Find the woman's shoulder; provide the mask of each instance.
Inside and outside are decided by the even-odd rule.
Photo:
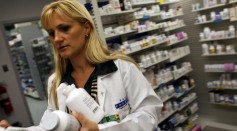
[[[114,63],[118,66],[128,66],[135,65],[135,64],[129,61],[121,59],[117,59],[113,61],[115,62]]]

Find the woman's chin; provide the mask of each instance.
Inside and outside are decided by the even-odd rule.
[[[60,54],[60,56],[65,59],[71,58],[70,57],[70,55],[66,54]]]

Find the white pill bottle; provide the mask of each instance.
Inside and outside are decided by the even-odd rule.
[[[67,86],[63,91],[63,93],[66,97],[66,104],[69,109],[73,111],[75,111],[81,113],[91,120],[95,122],[95,123],[99,123],[102,119],[104,116],[104,112],[103,110],[93,98],[89,95],[85,89],[81,88],[76,88],[74,84]]]
[[[80,125],[77,119],[73,116],[65,112],[58,110],[55,111],[46,113],[42,118],[41,121],[41,128],[42,128],[47,131],[78,131],[80,127]]]

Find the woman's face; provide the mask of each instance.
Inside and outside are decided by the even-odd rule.
[[[71,58],[80,56],[81,57],[85,57],[85,53],[86,35],[89,33],[88,28],[86,25],[83,25],[76,21],[72,19],[68,18],[61,17],[61,16],[55,13],[54,13],[52,18],[50,22],[49,28],[47,30],[49,34],[50,38],[54,45],[54,46],[59,53],[62,58],[66,58],[70,59]]]

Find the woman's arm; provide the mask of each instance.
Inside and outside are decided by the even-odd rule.
[[[147,80],[134,64],[132,64],[128,62],[123,61],[119,61],[118,64],[117,64],[122,75],[124,87],[126,91],[129,102],[130,108],[130,112],[124,119],[119,122],[110,122],[103,124],[99,124],[99,129],[102,131],[131,131],[150,131],[154,130],[154,128],[158,126],[158,117],[160,113],[163,103],[159,97],[156,94]]]

